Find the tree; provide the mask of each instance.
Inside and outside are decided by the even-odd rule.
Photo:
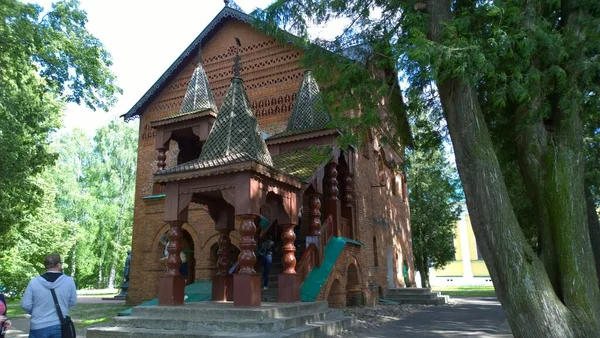
[[[109,70],[111,63],[110,56],[99,41],[86,30],[86,13],[78,8],[78,0],[68,0],[55,3],[50,10],[41,17],[42,9],[39,5],[23,3],[17,0],[0,0],[0,121],[0,193],[0,237],[14,227],[23,227],[29,216],[34,214],[44,199],[44,189],[38,183],[36,176],[53,164],[55,157],[48,149],[49,133],[60,126],[60,113],[66,102],[82,103],[93,109],[107,109],[115,100],[114,95],[121,91],[114,85],[114,77]]]
[[[137,131],[121,121],[111,121],[109,125],[99,129],[92,140],[80,131],[76,130],[57,139],[53,145],[59,155],[54,175],[55,183],[59,190],[56,200],[57,208],[65,223],[75,225],[71,230],[71,237],[76,239],[78,244],[69,251],[69,273],[74,277],[79,287],[89,287],[112,288],[116,283],[116,271],[121,271],[126,253],[131,244],[133,217],[133,202],[135,182],[137,139]]]
[[[592,193],[596,186],[591,182],[586,186],[585,155],[595,156],[587,140],[598,134],[600,55],[600,5],[595,0],[510,0],[492,1],[428,0],[422,3],[412,0],[385,1],[379,0],[320,1],[306,0],[287,1],[279,0],[265,11],[257,14],[260,19],[291,25],[303,39],[290,39],[306,48],[306,63],[327,70],[314,73],[317,80],[333,82],[328,97],[346,100],[365,113],[352,122],[352,127],[382,123],[368,111],[385,93],[373,78],[360,69],[361,62],[345,61],[317,50],[324,49],[348,56],[349,47],[360,46],[365,55],[390,56],[409,81],[408,97],[419,97],[427,105],[441,105],[455,152],[457,165],[477,241],[514,334],[518,337],[598,337],[600,330],[600,292],[592,245],[600,242],[598,229],[591,225],[597,218],[586,204],[586,190]],[[305,42],[307,21],[321,23],[337,17],[348,17],[350,24],[335,41],[312,47]],[[390,41],[390,49],[381,48],[380,40]],[[522,183],[520,192],[509,187],[516,186],[512,180]],[[519,217],[527,213],[536,216],[534,220]],[[534,237],[536,252],[527,237]],[[530,230],[532,222],[537,229],[532,236]],[[362,77],[349,77],[362,72]]]
[[[446,264],[454,259],[455,251],[453,240],[455,234],[456,222],[461,211],[457,203],[460,197],[458,180],[455,170],[447,160],[440,133],[432,129],[432,124],[427,120],[427,116],[420,116],[413,125],[412,130],[414,134],[414,150],[409,153],[407,174],[409,183],[409,195],[411,215],[411,228],[413,251],[416,269],[421,272],[421,279],[422,287],[429,288],[429,269],[431,263],[435,269],[442,269]]]
[[[94,147],[87,180],[89,191],[96,201],[96,221],[99,229],[95,235],[96,254],[98,258],[98,287],[105,286],[111,288],[115,285],[116,271],[122,271],[127,249],[131,246],[133,223],[133,215],[137,153],[137,130],[120,121],[112,120],[109,125],[98,130],[94,140]]]

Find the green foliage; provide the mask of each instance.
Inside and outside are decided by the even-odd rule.
[[[79,288],[94,287],[106,287],[111,283],[119,283],[127,250],[131,244],[137,146],[137,130],[119,121],[113,121],[108,125],[98,130],[93,141],[77,130],[58,139],[55,146],[60,155],[56,168],[56,183],[60,190],[60,194],[56,200],[57,208],[66,221],[76,224],[72,236],[77,239],[78,245],[73,247],[69,253],[70,272],[74,277]]]
[[[119,121],[114,121],[99,130],[93,140],[78,130],[57,137],[52,146],[58,157],[55,165],[34,178],[35,183],[44,190],[42,205],[24,220],[23,225],[19,229],[13,228],[4,236],[8,249],[0,251],[0,285],[17,294],[23,291],[30,279],[44,270],[42,263],[45,256],[55,252],[61,254],[66,265],[64,272],[74,277],[78,288],[97,287],[106,288],[111,282],[117,286],[121,281],[126,252],[131,245],[137,145],[137,130]]]
[[[459,181],[454,167],[448,162],[442,139],[444,128],[434,129],[428,113],[417,114],[413,121],[413,127],[415,146],[408,156],[407,176],[410,182],[409,189],[409,195],[411,214],[411,229],[416,269],[425,273],[424,278],[428,276],[426,272],[430,264],[438,270],[454,259],[455,251],[453,239],[461,208],[457,205],[461,197]]]
[[[15,0],[0,0],[0,121],[0,184],[3,188],[0,193],[0,237],[13,229],[19,229],[27,225],[27,220],[36,215],[36,208],[42,205],[44,191],[35,178],[54,162],[55,156],[48,151],[48,134],[60,126],[60,114],[65,102],[83,103],[92,108],[107,109],[115,100],[114,95],[121,91],[114,85],[114,77],[108,68],[111,64],[110,57],[100,42],[85,30],[86,13],[78,8],[78,1],[68,0],[55,3],[50,11],[41,16],[43,10],[39,5],[25,3]]]

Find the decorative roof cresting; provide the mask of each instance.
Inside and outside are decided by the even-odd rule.
[[[211,91],[206,73],[201,64],[201,57],[199,52],[196,66],[191,77],[188,87],[181,105],[179,115],[191,113],[208,110],[211,110],[217,114],[217,109],[213,93]]]
[[[243,80],[239,77],[240,63],[239,54],[236,53],[233,78],[230,86],[205,145],[200,156],[199,161],[204,163],[208,162],[226,164],[250,160],[269,166],[274,166],[257,121],[251,109],[250,103],[243,85]],[[239,48],[239,40],[235,38]]]
[[[331,122],[331,117],[326,109],[322,99],[318,84],[313,77],[311,71],[307,70],[304,74],[302,82],[297,94],[293,109],[288,123],[286,131],[318,130],[323,129]]]

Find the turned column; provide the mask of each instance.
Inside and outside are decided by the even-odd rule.
[[[283,247],[282,245],[283,255],[282,263],[283,269],[283,274],[296,274],[295,265],[296,267],[296,259],[295,254],[296,248],[294,244],[296,236],[293,230],[296,224],[290,223],[283,225],[284,230],[281,236]]]
[[[320,230],[322,225],[321,222],[321,215],[320,211],[321,205],[320,196],[317,194],[315,194],[310,196],[311,201],[310,216],[311,221],[310,222],[308,236],[320,236]]]
[[[238,273],[234,275],[234,306],[253,307],[260,306],[260,275],[253,269],[256,262],[255,250],[256,244],[254,237],[256,232],[256,228],[254,221],[257,215],[240,215],[241,221],[239,232],[241,237],[240,246],[241,251],[238,260],[240,269]]]
[[[170,221],[169,223],[171,227],[168,233],[169,243],[167,247],[167,250],[169,254],[167,260],[167,270],[164,276],[161,276],[159,292],[159,305],[182,305],[184,301],[184,295],[185,281],[184,277],[180,274],[179,270],[181,263],[180,253],[182,249],[180,241],[182,237],[182,226],[184,222],[180,221]]]
[[[295,269],[296,265],[296,259],[295,254],[296,248],[294,244],[296,236],[293,230],[296,225],[292,223],[288,223],[283,225],[284,230],[281,237],[283,244],[283,257],[282,261],[283,269],[283,273],[278,276],[278,302],[296,302],[300,301],[301,276],[297,274]]]
[[[328,193],[328,198],[326,202],[326,215],[331,215],[333,223],[332,229],[332,233],[327,236],[340,236],[339,231],[339,224],[341,216],[341,205],[340,201],[338,197],[339,193],[338,183],[337,176],[338,178],[337,163],[331,162],[328,167],[328,187],[327,185]]]
[[[157,160],[157,164],[158,170],[164,170],[166,166],[166,153],[167,149],[165,148],[158,148],[157,151],[158,151]]]
[[[228,275],[228,271],[230,266],[230,262],[228,256],[230,249],[231,242],[230,235],[231,229],[219,229],[220,235],[218,245],[218,249],[217,256],[218,254],[217,269],[217,275]]]
[[[230,251],[231,243],[230,235],[231,229],[219,229],[220,236],[218,242],[218,249],[217,253],[218,257],[217,266],[217,275],[213,278],[212,293],[212,301],[221,301],[232,300],[233,294],[232,276],[229,275],[230,262],[228,258],[228,255]]]
[[[347,207],[353,207],[354,205],[354,198],[353,175],[350,173],[348,173],[344,175],[344,206]]]

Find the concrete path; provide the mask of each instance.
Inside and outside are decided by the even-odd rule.
[[[512,334],[500,305],[495,297],[480,297],[458,298],[452,297],[452,305],[426,307],[419,311],[407,315],[399,320],[385,323],[378,327],[367,330],[360,330],[343,335],[343,337],[384,338],[400,337],[423,338],[457,338],[461,337],[494,338],[513,338]],[[27,338],[29,329],[29,318],[18,318],[13,320],[13,328],[7,332],[6,338]],[[78,298],[78,302],[85,303],[103,303],[116,301],[103,301],[98,298]],[[84,332],[78,332],[78,337],[85,338]]]
[[[5,338],[27,338],[29,334],[29,328],[30,322],[29,315],[25,315],[25,317],[11,318],[12,326],[6,333]],[[124,303],[124,301],[104,300],[100,298],[96,297],[78,297],[77,299],[78,303],[93,304],[115,304]],[[78,338],[85,338],[85,332],[78,330],[77,335]]]
[[[444,306],[432,306],[426,307],[419,311],[409,314],[397,321],[385,323],[377,328],[372,328],[365,332],[353,332],[350,337],[378,338],[399,337],[430,338],[452,338],[467,337],[490,338],[513,338],[512,333],[500,304],[495,297],[479,297],[459,298],[451,297],[452,304]]]

